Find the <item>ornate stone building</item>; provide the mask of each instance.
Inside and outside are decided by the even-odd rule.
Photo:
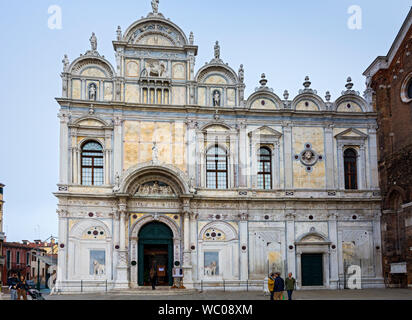
[[[63,94],[57,101],[60,107],[60,179],[57,191],[59,224],[58,290],[78,292],[82,280],[83,290],[104,290],[104,283],[115,289],[135,288],[147,284],[149,267],[154,264],[158,269],[161,284],[169,285],[182,273],[187,288],[225,285],[227,289],[255,288],[261,290],[264,279],[270,271],[292,272],[296,275],[299,288],[335,288],[343,285],[346,269],[351,265],[361,265],[363,287],[378,287],[383,285],[381,265],[380,206],[381,201],[378,180],[376,145],[376,116],[371,105],[355,91],[350,77],[342,94],[333,102],[328,91],[324,99],[319,96],[307,76],[298,95],[292,99],[286,90],[280,98],[268,85],[264,74],[254,93],[245,98],[244,69],[241,65],[237,72],[221,59],[221,47],[216,41],[213,59],[196,71],[195,62],[198,49],[192,32],[188,38],[178,26],[159,13],[154,0],[152,13],[132,24],[124,33],[119,26],[114,44],[116,59],[115,67],[98,52],[96,34],[91,36],[91,49],[70,63],[66,55],[63,61]]]
[[[380,185],[383,195],[383,203],[382,228],[384,277],[390,285],[400,285],[404,287],[412,285],[412,137],[412,9],[406,19],[387,56],[377,58],[363,74],[368,77],[368,90],[378,115],[378,150]]]

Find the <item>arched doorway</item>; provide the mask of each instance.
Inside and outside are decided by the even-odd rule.
[[[153,222],[147,224],[141,228],[138,237],[138,282],[139,286],[150,285],[149,272],[152,265],[156,266],[158,273],[158,285],[163,286],[172,286],[173,284],[172,272],[173,264],[173,232],[167,225],[160,222]]]

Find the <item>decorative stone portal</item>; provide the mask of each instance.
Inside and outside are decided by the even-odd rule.
[[[166,225],[159,222],[153,222],[144,226],[139,232],[138,249],[138,282],[139,286],[145,286],[150,285],[150,278],[149,273],[152,266],[154,266],[157,272],[157,284],[161,286],[172,286],[173,282],[172,274],[173,262],[173,231]]]

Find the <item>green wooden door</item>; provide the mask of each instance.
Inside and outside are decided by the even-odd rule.
[[[323,254],[302,254],[301,258],[302,278],[302,286],[323,286]]]
[[[162,249],[167,248],[167,272],[169,285],[172,286],[173,284],[172,272],[173,266],[173,233],[168,226],[162,223],[154,222],[147,225],[143,227],[139,233],[138,254],[138,285],[143,286],[145,282],[145,276],[147,279],[147,275],[149,271],[148,261],[145,261],[145,247],[149,247],[155,249],[157,248]]]

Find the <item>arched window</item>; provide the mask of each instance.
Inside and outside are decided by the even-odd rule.
[[[82,148],[81,159],[81,177],[82,185],[97,186],[103,185],[104,181],[103,164],[103,148],[99,143],[92,141],[84,144]]]
[[[345,189],[350,190],[354,190],[358,189],[357,176],[357,152],[353,149],[349,149],[345,150],[344,155],[344,163],[345,185]]]
[[[261,189],[267,190],[272,189],[272,156],[271,151],[267,148],[266,147],[262,147],[259,151],[259,157],[258,180],[258,188]]]
[[[412,80],[411,80],[408,85],[407,89],[408,91],[407,90],[408,98],[411,99],[412,99]]]
[[[208,150],[207,155],[207,188],[214,189],[228,189],[228,167],[227,154],[225,150],[216,145]]]

